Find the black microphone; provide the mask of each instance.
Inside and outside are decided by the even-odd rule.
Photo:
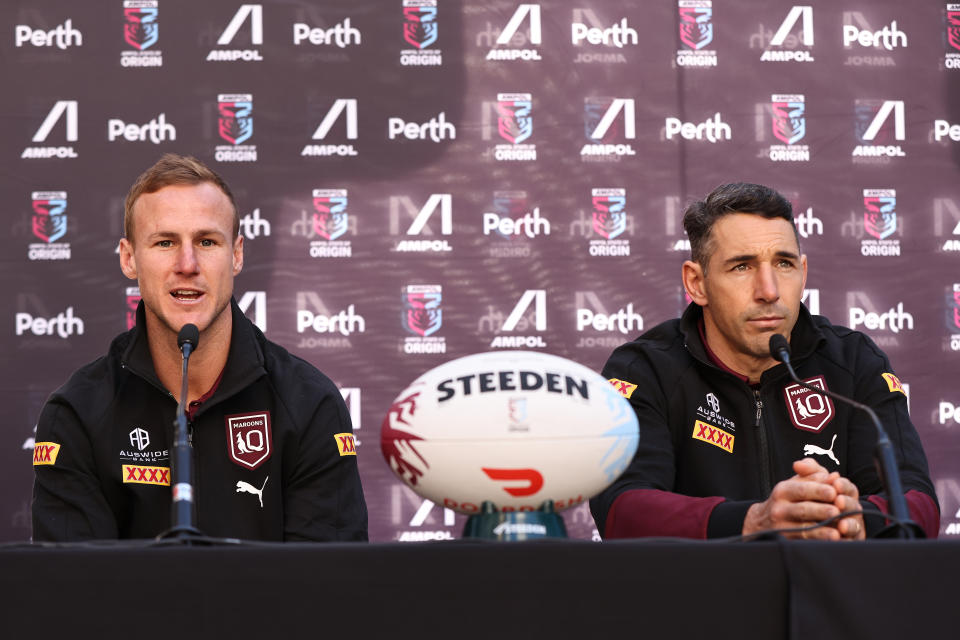
[[[171,472],[172,480],[172,497],[171,514],[172,528],[158,536],[159,539],[170,538],[188,540],[196,536],[202,536],[201,532],[193,526],[193,515],[194,493],[191,479],[192,473],[192,446],[189,439],[186,415],[186,406],[188,402],[188,364],[190,355],[197,347],[199,340],[199,329],[193,324],[185,324],[179,332],[177,338],[177,343],[182,355],[182,371],[181,390],[174,423],[174,454]]]
[[[771,356],[785,365],[792,380],[800,386],[820,395],[829,397],[864,411],[869,415],[877,431],[877,441],[875,449],[875,462],[877,470],[888,496],[890,511],[896,522],[889,528],[903,538],[925,537],[922,528],[911,520],[904,496],[897,466],[891,443],[874,410],[869,406],[837,393],[808,384],[800,380],[792,366],[790,346],[782,334],[773,334],[768,342]],[[875,537],[882,537],[883,531]]]

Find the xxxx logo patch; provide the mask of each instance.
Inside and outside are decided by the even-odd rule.
[[[170,467],[164,467],[141,466],[129,465],[122,465],[123,483],[129,483],[144,484],[166,486],[170,486]]]
[[[637,385],[615,378],[609,379],[609,381],[616,391],[626,398],[629,399],[634,391],[637,389]]]
[[[334,435],[336,441],[340,456],[352,455],[356,456],[355,439],[353,433],[341,433]]]
[[[716,446],[730,453],[733,453],[734,443],[734,435],[704,422],[697,420],[695,423],[692,435],[693,438]]]
[[[54,465],[61,446],[60,444],[49,442],[36,442],[34,448],[33,465]]]
[[[889,373],[882,373],[881,375],[886,382],[891,393],[895,392],[899,392],[905,395],[907,395],[905,390],[901,382],[896,375]]]

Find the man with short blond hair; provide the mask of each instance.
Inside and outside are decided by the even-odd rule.
[[[138,178],[127,196],[120,262],[123,275],[138,281],[141,295],[135,328],[114,339],[106,355],[80,369],[47,401],[38,423],[36,444],[56,453],[34,462],[33,539],[63,541],[116,538],[151,538],[170,528],[170,463],[174,417],[181,390],[181,355],[176,336],[185,324],[195,324],[201,336],[191,357],[186,404],[194,467],[195,526],[207,536],[263,540],[367,540],[367,513],[360,482],[349,413],[336,386],[316,368],[269,341],[241,312],[233,298],[233,281],[243,266],[243,244],[234,197],[221,177],[194,158],[167,154]]]

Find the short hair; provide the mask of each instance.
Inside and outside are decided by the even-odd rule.
[[[141,174],[132,185],[126,197],[124,215],[124,235],[129,241],[133,242],[133,208],[140,196],[156,192],[165,187],[173,185],[195,185],[205,183],[214,184],[226,195],[232,207],[234,216],[233,227],[233,238],[238,235],[240,222],[238,209],[232,192],[221,176],[194,157],[166,153],[156,163]]]
[[[691,247],[691,260],[700,264],[705,272],[712,253],[711,234],[714,223],[723,216],[735,213],[746,213],[759,215],[768,219],[781,218],[790,222],[799,246],[799,237],[793,221],[792,206],[788,200],[775,190],[763,185],[739,182],[719,185],[703,199],[691,203],[684,212],[683,222]]]

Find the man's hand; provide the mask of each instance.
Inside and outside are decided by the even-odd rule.
[[[742,531],[744,535],[770,529],[803,527],[838,515],[844,511],[860,510],[857,490],[854,484],[837,473],[830,473],[813,459],[807,458],[793,462],[794,476],[777,484],[766,501],[752,505],[746,515]],[[862,516],[844,518],[835,526],[826,526],[802,532],[782,534],[789,538],[817,539],[824,540],[861,539],[865,537]]]

